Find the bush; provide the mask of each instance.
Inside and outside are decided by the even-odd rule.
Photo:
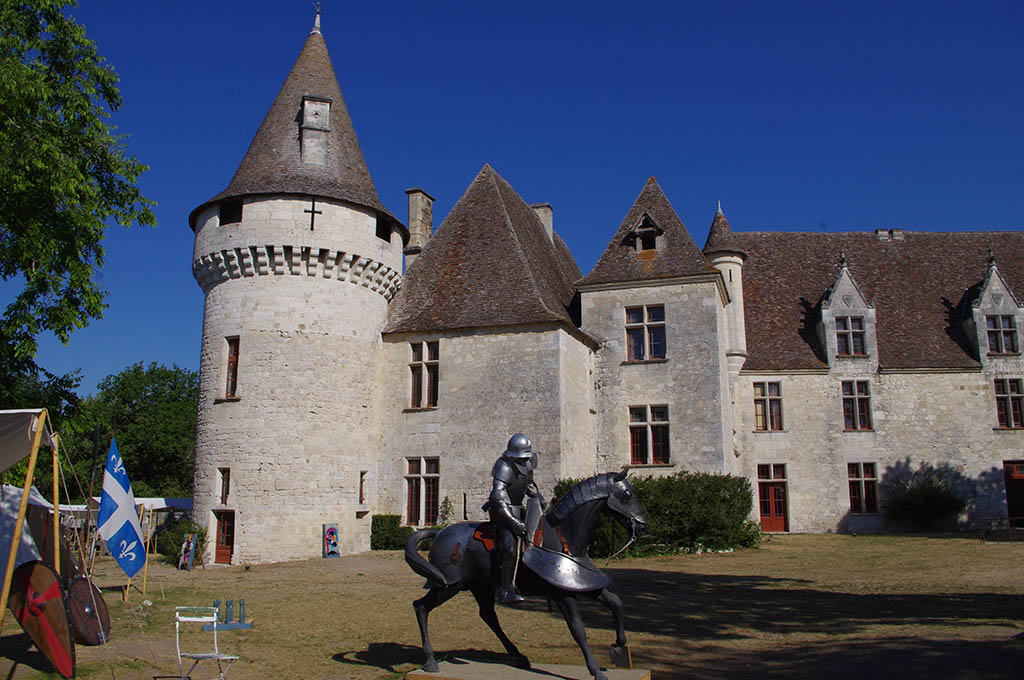
[[[896,524],[908,524],[921,531],[926,531],[942,525],[954,522],[959,514],[966,507],[966,502],[954,490],[951,482],[939,476],[926,474],[920,474],[887,485],[887,494],[888,501],[884,511],[887,520]]]
[[[176,566],[180,556],[182,543],[186,534],[196,534],[196,543],[193,564],[198,565],[201,561],[206,549],[207,541],[206,529],[187,517],[183,517],[177,521],[166,525],[155,535],[156,551],[164,557],[167,562]]]
[[[750,484],[745,478],[716,474],[681,472],[668,477],[638,477],[630,480],[637,494],[649,523],[647,531],[629,551],[635,555],[667,554],[708,550],[725,550],[756,545],[761,537],[760,525],[748,519],[754,502]],[[628,541],[627,533],[611,515],[602,512],[592,533],[589,551],[595,558],[611,555]],[[555,488],[556,496],[565,493],[577,480],[560,480]]]
[[[401,526],[401,515],[373,515],[371,526],[371,550],[389,550],[404,549],[406,539],[413,533],[414,529],[409,526]]]

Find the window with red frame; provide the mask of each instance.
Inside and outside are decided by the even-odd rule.
[[[878,513],[877,475],[875,463],[847,463],[850,501],[850,512],[854,514]]]
[[[432,408],[438,405],[439,361],[439,341],[428,342],[416,342],[410,344],[411,354],[410,370],[411,374],[411,395],[410,404],[412,408]]]
[[[665,313],[664,305],[647,305],[625,308],[625,327],[626,331],[627,361],[639,361],[661,359],[666,358]]]
[[[407,458],[407,524],[414,526],[427,526],[436,524],[439,510],[439,458],[418,458]]]
[[[630,457],[632,465],[659,464],[670,464],[669,424],[668,407],[663,405],[629,407]]]
[[[844,422],[844,429],[849,431],[862,430],[872,430],[870,399],[870,389],[868,381],[842,381],[842,391]]]
[[[865,356],[865,337],[863,317],[836,317],[837,354],[841,356]]]
[[[1011,429],[1024,428],[1024,392],[1022,392],[1022,379],[1010,379],[1002,378],[994,381],[996,399],[998,426],[1002,429]]]
[[[239,349],[239,337],[226,337],[228,350],[227,363],[227,371],[225,391],[225,398],[235,398],[237,393]]]
[[[986,317],[987,334],[990,354],[1016,353],[1019,351],[1017,333],[1013,316],[992,315]]]
[[[754,382],[755,430],[760,431],[780,431],[783,429],[781,383],[777,382]]]

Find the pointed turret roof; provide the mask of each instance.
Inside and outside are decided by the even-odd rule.
[[[745,252],[733,236],[730,226],[719,202],[702,252],[707,256],[715,252],[732,252],[745,254]]]
[[[560,237],[549,238],[539,217],[491,166],[485,165],[441,224],[406,273],[402,287],[392,304],[385,333],[418,332],[454,329],[505,326],[553,322],[576,328],[568,310],[574,296],[572,284],[582,274]]]
[[[578,285],[582,286],[710,274],[718,272],[707,261],[655,180],[652,176],[647,182],[625,217],[611,241],[593,269]],[[653,250],[636,250],[637,229],[653,226],[659,232],[657,248]]]
[[[194,229],[196,215],[211,203],[225,199],[258,194],[299,194],[340,200],[373,210],[391,221],[403,234],[403,240],[408,241],[408,230],[385,209],[379,200],[336,77],[319,24],[319,12],[316,23],[228,186],[191,213],[190,223]],[[330,101],[330,130],[328,134],[327,164],[321,165],[303,162],[301,155],[300,122],[303,96]]]

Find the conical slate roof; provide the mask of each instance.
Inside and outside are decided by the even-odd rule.
[[[340,200],[373,210],[387,218],[403,232],[403,241],[408,242],[408,231],[379,201],[333,68],[324,39],[316,26],[308,38],[229,185],[222,191],[194,210],[190,216],[190,223],[194,230],[196,215],[211,203],[225,199],[260,194],[299,194]],[[302,162],[300,126],[303,95],[330,99],[330,125],[326,166]]]
[[[500,175],[487,164],[473,181],[406,272],[402,287],[391,305],[386,333],[416,332],[557,322],[576,328],[567,309],[574,297],[573,283],[581,274],[567,247],[556,234],[553,242],[536,214]]]
[[[591,272],[576,285],[582,286],[710,274],[717,272],[707,261],[653,177],[645,185],[624,219],[611,241]],[[650,218],[646,223],[653,222],[660,231],[657,249],[644,251],[635,249],[636,228],[644,221],[644,215]]]
[[[738,240],[733,237],[731,229],[719,202],[709,233],[704,246],[703,251],[706,256],[715,252],[732,252],[745,253]]]

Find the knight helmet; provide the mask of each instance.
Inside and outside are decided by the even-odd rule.
[[[507,448],[502,455],[506,458],[516,460],[530,459],[533,454],[530,439],[525,435],[521,433],[517,433],[510,438],[507,445]]]

